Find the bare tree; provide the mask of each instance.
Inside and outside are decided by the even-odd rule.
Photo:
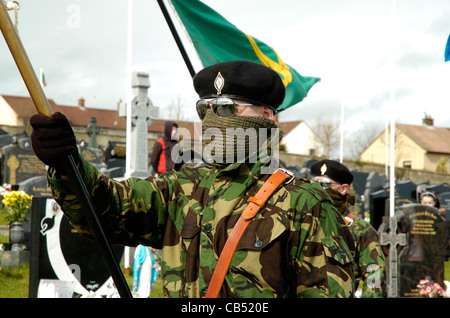
[[[172,119],[176,121],[183,121],[184,119],[183,111],[184,107],[184,102],[181,100],[180,95],[177,95],[176,100],[172,100],[172,102],[168,105],[170,117],[170,119]]]
[[[339,120],[335,119],[322,119],[323,117],[317,120],[314,130],[324,143],[325,157],[330,158],[333,151],[339,147]]]
[[[351,138],[346,138],[345,147],[347,149],[346,154],[346,158],[354,160],[358,160],[362,152],[379,136],[384,129],[384,126],[380,123],[372,123],[370,124],[363,125],[363,127],[352,134]]]

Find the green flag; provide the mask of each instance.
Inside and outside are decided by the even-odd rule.
[[[234,60],[247,60],[263,64],[271,68],[279,73],[286,88],[286,95],[282,104],[276,110],[276,114],[299,102],[306,96],[309,90],[321,78],[301,76],[295,69],[284,63],[275,50],[269,46],[255,38],[241,31],[215,11],[200,1],[196,0],[171,0],[172,4],[181,20],[188,33],[204,67],[209,66],[217,63]]]

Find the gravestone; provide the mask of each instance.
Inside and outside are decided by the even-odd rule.
[[[401,207],[401,206],[409,204],[413,204],[416,203],[416,200],[411,198],[410,196],[406,197],[398,195],[396,196],[395,197],[395,205],[394,203],[395,209],[397,209]],[[387,202],[387,203],[389,207],[389,199]]]
[[[39,293],[40,280],[57,280],[64,282],[75,282],[74,291],[74,298],[94,292],[98,295],[109,295],[115,292],[114,284],[96,243],[83,237],[74,230],[56,202],[50,198],[33,198],[31,223],[32,235],[32,245],[30,259],[30,274],[29,297],[36,298]],[[111,245],[117,262],[119,262],[123,254],[123,246]]]
[[[361,196],[365,196],[364,195],[367,185],[367,180],[369,176],[369,173],[352,170],[351,172],[354,178],[353,179],[352,185],[354,189],[355,192]]]
[[[17,144],[19,139],[24,138],[22,137],[27,137],[27,134],[24,130],[24,132],[18,134],[12,135],[5,133],[0,134],[0,148],[2,148],[11,144]]]
[[[447,216],[449,211],[450,211],[450,192],[445,192],[437,194],[437,196],[440,202],[441,207],[446,210],[446,218],[449,222],[450,220],[449,216]]]
[[[399,275],[398,256],[399,249],[406,245],[406,235],[403,233],[398,233],[398,224],[397,217],[389,217],[391,218],[384,217],[383,219],[384,223],[380,226],[381,231],[380,236],[380,246],[382,247],[383,251],[388,257],[385,269],[387,273],[387,293],[388,297],[393,298],[397,298],[399,294],[398,287],[399,287],[399,283],[398,279]],[[389,245],[388,252],[385,251]]]
[[[400,251],[398,255],[399,272],[398,297],[419,297],[419,290],[416,285],[423,279],[430,277],[434,282],[439,284],[445,289],[444,278],[444,267],[446,236],[446,226],[444,218],[438,213],[436,208],[419,204],[409,204],[399,207],[395,212],[395,216],[398,221],[398,232],[406,234],[406,245]],[[383,233],[383,226],[378,230]]]
[[[131,139],[130,152],[133,158],[129,158],[130,162],[130,168],[129,175],[134,177],[145,178],[149,176],[148,161],[148,128],[154,119],[159,118],[159,108],[154,106],[150,99],[148,97],[148,89],[150,85],[149,77],[148,73],[138,72],[133,72],[132,77],[132,85],[134,97],[131,102],[131,132],[126,132],[131,134]],[[119,109],[119,116],[126,116],[126,112],[123,108],[123,103]]]
[[[404,204],[416,203],[416,195],[417,185],[414,183],[408,180],[400,180],[395,184],[396,196],[404,200]],[[397,203],[401,205],[401,202],[400,201]]]
[[[352,171],[351,172],[354,178],[352,183],[350,187],[349,193],[355,195],[355,204],[349,208],[350,213],[356,216],[358,216],[364,219],[365,217],[365,192],[367,180],[369,174],[364,172]]]
[[[311,168],[312,165],[318,162],[318,160],[316,159],[310,158],[312,159],[306,159],[303,164],[302,167],[307,168]]]
[[[369,211],[370,217],[370,222],[373,227],[376,228],[381,224],[381,219],[384,214],[384,208],[379,209],[379,205],[384,207],[384,195],[386,194],[384,188],[386,184],[386,175],[381,175],[375,172],[371,172],[368,176],[366,182],[366,187],[364,193],[364,211]],[[388,193],[386,197],[389,197]]]
[[[288,170],[293,173],[298,178],[303,178],[308,176],[305,174],[305,170],[300,169],[297,165],[291,165],[293,166],[288,166],[284,168]]]
[[[436,194],[447,192],[450,192],[450,187],[449,185],[445,183],[441,183],[441,184],[434,185],[430,185],[426,187],[426,191],[430,191],[435,193]]]
[[[121,167],[125,168],[126,145],[126,143],[125,142],[115,141],[109,141],[107,146],[105,150],[105,159],[107,167],[107,169],[115,168],[117,167]]]
[[[389,214],[388,209],[389,211],[389,193],[383,189],[370,193],[368,200],[369,202],[370,219],[370,223],[376,230],[382,224],[384,216],[388,216]]]
[[[87,147],[80,146],[79,149],[80,154],[82,155],[85,160],[91,163],[95,164],[99,164],[103,163],[103,155],[104,157],[102,150],[97,148],[93,148],[89,146]]]
[[[2,148],[2,184],[5,183],[13,185],[17,185],[21,182],[33,177],[46,174],[46,170],[45,166],[35,155],[32,149],[27,148],[23,148],[17,143],[15,144],[9,145]]]
[[[0,148],[4,148],[2,147],[12,144],[13,140],[13,136],[8,134],[2,134],[4,135],[0,135]]]
[[[444,192],[437,195],[437,196],[440,202],[440,207],[444,209],[445,209],[445,219],[447,226],[447,234],[448,232],[447,241],[446,255],[447,261],[450,257],[450,192]]]
[[[104,162],[104,154],[102,150],[98,148],[93,148],[89,146],[79,146],[79,151],[83,158],[95,166],[99,171],[107,168],[106,164]]]
[[[100,128],[96,125],[96,117],[91,116],[93,117],[90,118],[90,122],[86,128],[86,131],[89,137],[89,139],[88,146],[92,148],[96,148],[98,147],[97,140],[97,134],[98,136],[100,132]]]
[[[39,175],[41,176],[36,176],[28,179],[19,183],[19,189],[20,191],[24,191],[31,196],[38,197],[52,197],[51,189],[48,185],[47,176],[45,175]]]
[[[124,177],[125,173],[125,167],[115,167],[113,168],[104,170],[102,173],[103,174],[107,177],[114,179],[121,179]]]
[[[22,137],[17,137],[17,142],[22,149],[27,149],[31,150],[32,149],[31,138],[32,137],[26,136],[20,136]]]
[[[370,216],[370,223],[375,228],[379,228],[382,222],[383,216],[389,216],[390,198],[390,190],[389,185],[386,184],[386,179],[384,175],[379,175],[376,173],[370,173],[367,180],[367,184],[365,193],[368,197],[368,200],[364,204],[369,206]],[[405,204],[415,203],[416,185],[409,181],[400,180],[396,182],[395,189],[395,209]]]
[[[49,198],[52,197],[51,189],[48,186],[47,175],[39,175],[41,176],[36,176],[19,183],[19,191],[25,191],[27,194],[36,198],[41,197],[45,197]],[[24,224],[25,236],[23,243],[28,251],[31,247],[31,225],[30,221]],[[29,221],[31,218],[31,213],[27,213],[27,217]]]
[[[426,191],[427,187],[428,187],[431,185],[427,182],[421,182],[417,184],[416,191],[416,199],[417,203],[419,200],[419,196],[421,192]]]

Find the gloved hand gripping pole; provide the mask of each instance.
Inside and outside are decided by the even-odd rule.
[[[130,290],[104,233],[102,229],[96,214],[89,194],[72,155],[70,155],[66,158],[65,165],[65,169],[70,181],[76,190],[78,198],[83,208],[90,229],[117,289],[121,298],[132,298]],[[36,108],[38,113],[43,115],[52,116],[52,110],[35,73],[26,52],[20,39],[7,12],[4,1],[0,0],[0,27],[6,42],[14,59]]]

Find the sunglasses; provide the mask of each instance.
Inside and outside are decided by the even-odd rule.
[[[252,104],[240,104],[233,101],[232,99],[224,97],[220,97],[212,100],[204,99],[197,101],[196,106],[197,112],[200,120],[203,120],[206,115],[207,109],[211,108],[215,114],[219,117],[224,118],[229,118],[234,116],[236,111],[236,106],[255,106]]]
[[[311,179],[313,180],[311,181],[317,182],[324,190],[330,189],[332,184],[339,184],[327,178],[319,178],[315,177]]]

